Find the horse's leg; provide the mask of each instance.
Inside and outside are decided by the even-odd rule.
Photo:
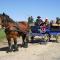
[[[9,50],[7,51],[11,52],[12,50],[11,38],[8,37],[7,39],[8,41],[8,45],[9,47],[8,46]]]
[[[14,51],[18,51],[17,39],[18,38],[13,38],[14,42]]]
[[[26,38],[25,34],[22,34],[22,42],[23,48],[25,45],[25,36]]]
[[[26,47],[28,47],[29,37],[27,33],[25,39],[26,37]]]
[[[23,47],[27,48],[28,46],[28,36],[25,34],[23,34],[22,37],[23,43]]]

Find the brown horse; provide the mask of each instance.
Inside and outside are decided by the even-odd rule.
[[[18,50],[17,41],[17,37],[23,36],[22,37],[23,43],[22,41],[23,47],[27,47],[28,45],[28,36],[29,28],[29,24],[28,23],[23,21],[21,22],[16,22],[12,20],[9,16],[4,13],[2,14],[0,14],[0,26],[1,24],[2,28],[5,28],[6,37],[8,42],[9,47],[9,51],[12,51],[11,38],[13,38],[14,42],[14,50],[17,51]]]

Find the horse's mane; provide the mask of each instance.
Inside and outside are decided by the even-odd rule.
[[[6,14],[7,21],[10,22],[14,23],[16,22],[12,19],[7,15]]]
[[[8,18],[8,22],[16,23],[15,22],[15,21],[9,17]]]
[[[2,14],[0,14],[0,16],[2,16],[6,18],[4,19],[8,22],[16,23],[15,22],[14,20],[10,18],[11,17],[4,13]]]

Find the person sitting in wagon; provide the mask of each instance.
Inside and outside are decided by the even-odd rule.
[[[46,26],[50,25],[49,24],[48,18],[46,18],[45,21]]]
[[[40,16],[37,16],[37,18],[35,24],[36,26],[40,26],[43,22]]]
[[[35,26],[39,27],[38,31],[39,30],[41,32],[43,32],[45,30],[44,27],[44,23],[40,16],[37,16],[36,23],[35,21]]]

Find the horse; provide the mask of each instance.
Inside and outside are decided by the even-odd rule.
[[[3,26],[1,27],[5,29],[5,32],[8,43],[8,47],[9,47],[8,51],[11,52],[13,48],[12,49],[11,38],[13,38],[14,44],[14,50],[17,51],[18,51],[17,40],[18,37],[22,36],[22,46],[24,47],[28,47],[28,40],[29,42],[28,38],[29,26],[28,22],[23,21],[19,22],[16,22],[7,15],[8,14],[2,13],[4,14],[0,14],[0,25]]]

